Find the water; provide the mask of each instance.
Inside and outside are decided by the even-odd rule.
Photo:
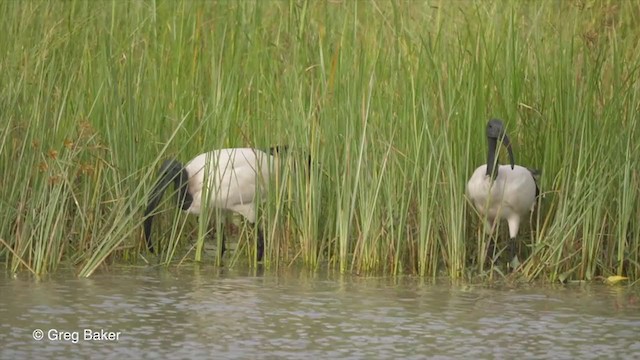
[[[448,283],[428,284],[418,278],[366,278],[325,274],[315,275],[294,271],[284,274],[262,274],[223,271],[210,268],[183,267],[179,270],[143,269],[97,274],[88,279],[79,279],[65,273],[40,282],[0,274],[0,359],[15,359],[65,357],[74,358],[196,358],[335,359],[392,358],[481,359],[490,358],[565,359],[640,358],[640,295],[637,290],[598,284],[548,287],[536,286],[491,288],[484,286],[453,286]],[[86,328],[90,332],[104,331],[106,338],[95,340],[84,339]],[[35,329],[42,329],[44,340],[37,341],[32,337]]]

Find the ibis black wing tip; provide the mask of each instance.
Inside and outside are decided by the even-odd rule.
[[[542,170],[540,169],[527,168],[527,169],[531,174],[535,184],[536,188],[536,192],[535,194],[536,198],[538,198],[540,194],[540,189],[539,185],[540,177],[542,174]]]
[[[269,148],[269,152],[271,155],[275,155],[282,152],[283,153],[289,150],[289,145],[277,145]]]
[[[527,169],[533,176],[538,177],[542,174],[542,170],[541,169],[527,168]]]

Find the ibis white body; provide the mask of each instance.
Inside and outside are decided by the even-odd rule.
[[[232,211],[241,215],[248,221],[255,224],[256,220],[255,205],[263,198],[259,196],[266,190],[273,163],[274,153],[287,147],[274,147],[270,149],[270,154],[253,148],[232,148],[216,150],[198,155],[184,166],[176,160],[166,160],[161,167],[158,180],[151,193],[149,203],[145,212],[144,230],[148,248],[153,252],[153,245],[151,234],[154,212],[168,186],[173,183],[178,196],[178,204],[182,210],[195,215],[201,214],[204,207],[224,209]],[[263,252],[263,235],[261,230],[258,226],[257,258],[261,260]],[[224,239],[222,250],[224,254]]]
[[[476,169],[467,184],[467,195],[478,212],[485,220],[485,230],[489,234],[493,233],[497,220],[507,220],[511,239],[517,236],[522,219],[534,209],[537,190],[537,186],[530,170],[524,167],[515,165],[513,169],[508,165],[499,165],[495,181],[487,173],[486,165],[482,165]]]
[[[255,204],[258,199],[258,194],[263,192],[268,182],[273,157],[259,150],[248,148],[233,148],[229,149],[222,149],[198,155],[186,164],[184,168],[188,175],[188,191],[194,199],[186,212],[197,215],[201,214],[204,198],[208,197],[208,206],[215,208],[227,209],[242,215],[251,223],[256,221]]]

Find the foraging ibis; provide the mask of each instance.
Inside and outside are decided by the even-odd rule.
[[[177,193],[179,205],[183,211],[192,214],[199,215],[204,206],[230,210],[243,216],[246,220],[255,225],[256,218],[255,209],[259,194],[264,191],[268,182],[274,154],[286,147],[272,147],[269,154],[260,150],[249,148],[232,148],[216,150],[198,155],[184,166],[176,160],[165,160],[159,171],[159,177],[151,193],[150,199],[144,215],[144,231],[148,249],[154,252],[151,234],[154,212],[159,204],[166,189],[173,183]],[[264,234],[258,225],[257,244],[257,256],[258,262],[262,260],[264,249]],[[209,194],[205,195],[205,180]],[[223,236],[222,249],[224,255],[225,248]],[[208,196],[208,203],[203,203],[205,196]]]
[[[490,236],[493,232],[496,220],[506,220],[508,224],[510,237],[510,264],[514,269],[519,264],[515,251],[515,243],[521,221],[533,210],[539,193],[539,189],[535,178],[536,172],[525,167],[516,165],[510,140],[505,131],[502,121],[493,118],[487,123],[486,130],[488,145],[487,163],[477,168],[467,183],[467,195],[476,209],[485,220],[485,229]],[[510,165],[497,165],[498,139],[506,147],[510,161]],[[490,250],[493,257],[493,243],[491,243]]]

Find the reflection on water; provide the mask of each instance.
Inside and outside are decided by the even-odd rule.
[[[419,278],[367,278],[333,275],[309,275],[303,272],[284,274],[254,274],[188,267],[177,270],[146,269],[97,274],[87,280],[61,274],[41,282],[0,274],[0,359],[98,356],[117,359],[127,356],[134,358],[423,358],[512,358],[519,355],[528,358],[640,358],[640,296],[637,291],[597,284],[579,286],[496,288],[442,284],[426,284]],[[84,340],[84,329],[99,336],[100,340]],[[44,340],[33,340],[34,329],[43,329]]]

